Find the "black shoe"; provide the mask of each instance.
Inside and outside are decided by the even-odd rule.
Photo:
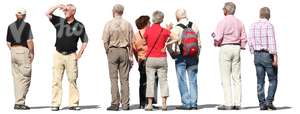
[[[180,106],[176,107],[176,109],[181,110],[191,110],[191,108],[189,107],[183,106]]]
[[[191,107],[191,110],[198,110],[198,108],[196,107]]]
[[[119,106],[113,105],[112,105],[111,106],[107,108],[107,110],[112,111],[119,111]]]
[[[153,109],[159,109],[159,107],[154,105],[152,105]]]
[[[139,107],[140,109],[144,109],[145,107],[144,103],[143,105],[140,105]]]
[[[233,106],[229,106],[221,105],[220,107],[219,105],[217,109],[220,110],[233,110],[235,108]]]
[[[51,111],[59,111],[59,107],[51,107]]]
[[[79,111],[80,109],[80,107],[78,106],[73,106],[68,108],[70,109],[68,110],[72,110]]]
[[[277,108],[271,103],[267,105],[269,111],[270,110],[276,110]]]
[[[267,110],[268,109],[267,105],[263,104],[261,104],[259,106],[261,111],[262,110]]]
[[[234,106],[234,108],[233,106],[234,110],[241,110],[241,106]]]
[[[15,104],[14,109],[17,110],[29,110],[31,108],[25,105]]]

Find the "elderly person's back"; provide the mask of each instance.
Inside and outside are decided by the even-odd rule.
[[[245,45],[247,41],[244,26],[241,21],[240,21],[236,18],[233,16],[235,12],[236,7],[234,3],[230,2],[226,2],[224,8],[223,7],[224,15],[225,15],[224,19],[219,22],[215,32],[214,31],[213,37],[215,37],[215,46],[221,47],[220,48],[220,52],[219,59],[221,79],[224,92],[224,105],[219,106],[218,109],[221,110],[233,110],[231,109],[240,110],[241,108],[241,70],[240,72],[241,68],[240,69],[241,63],[241,59],[240,55],[241,49],[245,49]]]
[[[167,71],[168,67],[167,62],[167,57],[165,49],[165,45],[168,40],[170,36],[170,30],[165,28],[160,27],[160,23],[162,23],[164,16],[164,14],[160,11],[155,11],[153,14],[153,25],[146,30],[144,34],[144,36],[146,40],[148,49],[147,48],[146,59],[146,67],[147,83],[146,96],[148,100],[148,104],[146,108],[146,111],[150,111],[153,109],[152,102],[155,93],[154,92],[155,73],[157,73],[159,80],[160,87],[160,91],[162,98],[162,110],[167,110],[166,102],[167,98],[169,95],[169,91],[167,79]]]
[[[131,41],[133,37],[133,31],[132,27],[129,22],[123,19],[122,20],[122,16],[124,8],[122,5],[118,4],[113,7],[113,19],[107,23],[104,29],[103,35],[103,39],[104,45],[107,55],[109,68],[109,72],[111,83],[111,96],[112,100],[111,102],[111,106],[107,108],[107,110],[111,110],[118,111],[119,109],[119,105],[122,104],[122,109],[125,110],[129,110],[129,73],[132,61],[130,59],[132,55],[131,48]],[[119,90],[118,82],[120,78],[121,88],[121,90]],[[120,94],[121,91],[121,96]]]

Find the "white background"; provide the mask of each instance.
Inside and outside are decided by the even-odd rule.
[[[110,92],[110,82],[108,72],[107,59],[105,54],[101,37],[104,24],[112,18],[112,8],[115,3],[122,3],[125,7],[124,18],[130,21],[135,29],[134,20],[141,15],[151,15],[154,10],[162,10],[165,14],[165,18],[163,26],[167,23],[176,23],[175,12],[177,8],[185,8],[188,14],[188,18],[199,25],[202,43],[203,46],[200,58],[198,78],[198,84],[199,94],[198,105],[204,105],[201,110],[187,112],[192,113],[286,113],[299,112],[299,88],[299,60],[298,48],[299,36],[299,7],[300,3],[295,0],[234,0],[237,6],[236,15],[244,24],[248,33],[250,24],[258,20],[258,12],[261,7],[268,6],[271,10],[271,21],[275,27],[279,56],[279,82],[274,104],[282,109],[275,112],[259,111],[256,93],[256,83],[255,68],[253,62],[253,57],[248,50],[241,52],[242,62],[242,106],[247,109],[239,111],[219,111],[213,106],[223,103],[223,91],[221,85],[219,73],[218,57],[219,49],[214,47],[212,39],[210,35],[214,30],[218,21],[223,18],[222,7],[227,0],[105,0],[16,0],[1,0],[0,9],[1,18],[0,25],[0,61],[0,110],[1,114],[10,113],[52,113],[48,107],[51,103],[52,66],[55,38],[55,29],[45,16],[45,12],[52,6],[62,3],[73,3],[77,8],[76,18],[84,24],[89,38],[89,43],[83,56],[79,61],[79,73],[78,84],[80,92],[80,104],[84,110],[75,113],[103,113],[110,104],[111,97]],[[29,111],[13,111],[14,101],[13,78],[11,74],[10,52],[6,46],[6,38],[7,26],[15,20],[15,10],[20,7],[27,9],[28,14],[26,21],[31,24],[34,37],[36,55],[33,64],[33,70],[32,81],[28,95],[25,103],[34,108]],[[170,96],[168,100],[168,105],[181,105],[180,98],[175,71],[174,62],[168,57],[169,68],[168,77],[170,92]],[[139,103],[138,94],[139,78],[139,74],[136,63],[130,74],[130,104],[135,105]],[[65,76],[63,82],[63,99],[62,107],[68,106],[68,86],[67,77]],[[144,110],[139,109],[135,109],[128,112],[118,112],[121,113],[144,112]],[[186,111],[172,110],[164,113],[180,113]],[[63,16],[62,11],[56,11],[55,14]],[[63,113],[74,113],[68,110],[62,110]],[[161,111],[145,113],[162,113]],[[162,100],[159,99],[159,106]]]

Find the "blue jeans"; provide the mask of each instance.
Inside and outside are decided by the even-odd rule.
[[[254,55],[254,62],[256,67],[257,83],[257,89],[258,99],[260,104],[268,104],[273,102],[275,94],[277,87],[277,65],[275,68],[272,64],[273,59],[273,55],[266,52],[255,52]],[[266,72],[269,80],[268,94],[267,98],[265,98],[264,87],[265,82],[265,78]]]
[[[197,107],[198,91],[197,81],[198,65],[198,57],[190,58],[179,56],[175,58],[177,59],[176,60],[175,63],[177,76],[178,80],[178,84],[181,96],[181,101],[183,105],[184,106],[188,108],[193,107]],[[186,77],[186,71],[188,75],[188,80],[189,86],[188,88]]]

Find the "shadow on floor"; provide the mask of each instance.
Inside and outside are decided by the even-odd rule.
[[[248,107],[242,107],[243,110],[252,109],[258,109],[259,111],[259,106],[250,106]],[[277,107],[277,110],[281,110],[290,109],[293,108],[288,106],[283,106],[281,107]]]
[[[199,105],[197,106],[198,110],[208,108],[215,108],[215,107],[219,105],[217,104],[205,104],[203,105]],[[139,104],[135,104],[130,106],[130,110],[135,110],[140,109],[140,104],[139,106]],[[176,107],[179,107],[181,105],[168,105],[168,110],[176,110]],[[161,110],[161,106],[154,105],[154,110]],[[145,110],[143,109],[141,109],[141,110]]]
[[[82,105],[78,107],[82,108],[80,109],[82,110],[91,109],[95,109],[102,108],[98,105]],[[51,106],[34,106],[29,108],[34,109],[44,109],[49,108],[50,110]],[[60,110],[66,110],[70,107],[64,107]]]

